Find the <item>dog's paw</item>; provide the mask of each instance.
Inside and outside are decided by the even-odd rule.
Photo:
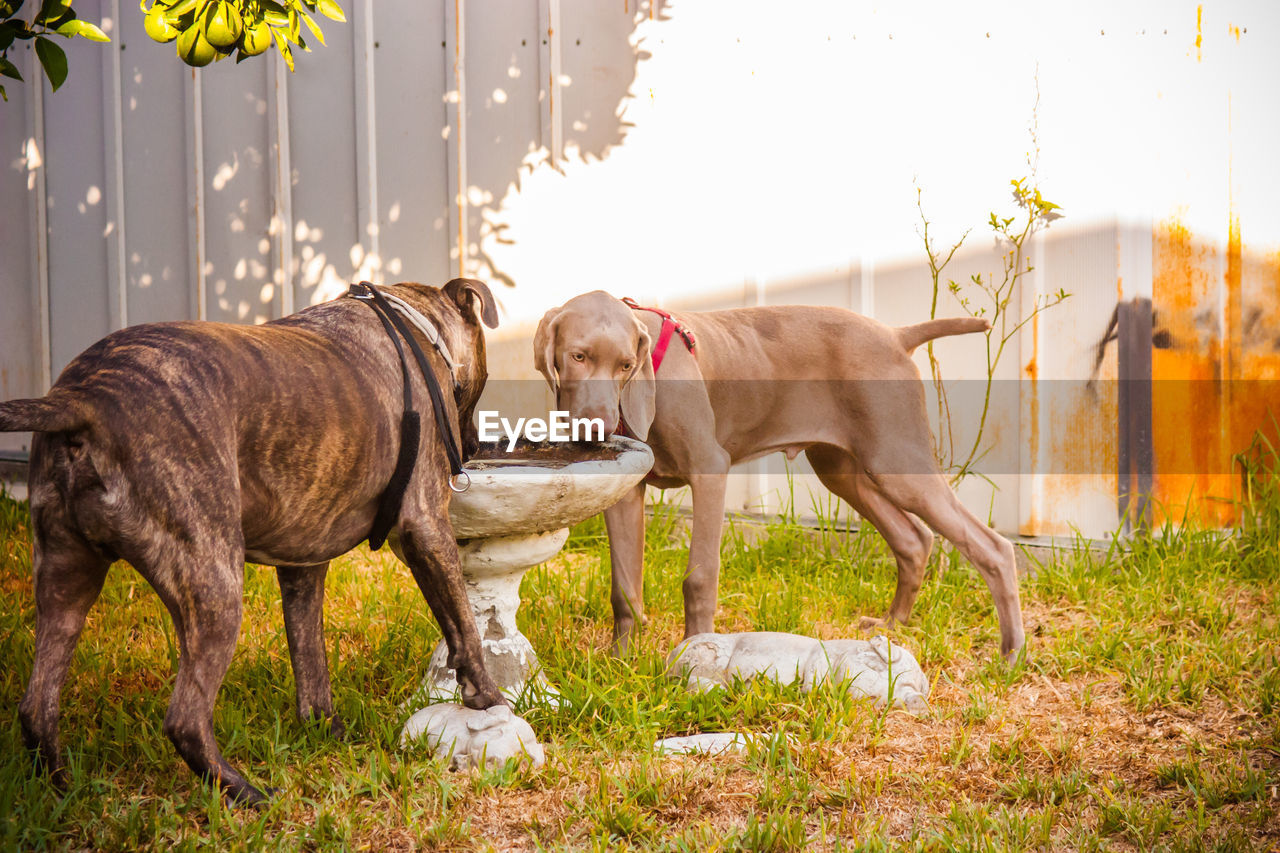
[[[225,804],[230,808],[242,808],[265,809],[270,805],[272,799],[281,793],[283,789],[272,787],[266,787],[264,791],[247,784],[224,788],[222,794]]]
[[[857,626],[858,630],[865,632],[872,632],[881,631],[887,628],[889,624],[886,619],[868,616],[864,616],[859,619]]]

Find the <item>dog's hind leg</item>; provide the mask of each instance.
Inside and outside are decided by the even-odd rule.
[[[643,587],[645,530],[644,507],[645,485],[642,481],[613,506],[603,511],[608,534],[611,563],[611,600],[614,619],[613,655],[624,655],[640,630],[644,619]]]
[[[447,499],[441,497],[435,512],[408,506],[404,510],[396,549],[411,572],[439,625],[448,649],[448,666],[455,670],[463,702],[468,708],[481,709],[506,704],[506,700],[484,666],[479,637],[460,568],[457,546],[447,514]]]
[[[955,545],[984,579],[993,597],[1001,631],[1001,652],[1009,661],[1015,659],[1025,640],[1022,619],[1014,551],[1011,543],[984,524],[960,503],[940,473],[888,475],[877,478],[877,485],[890,501],[915,514]]]
[[[324,585],[329,563],[305,566],[278,566],[276,570],[281,591],[284,621],[296,691],[296,709],[299,720],[329,719],[331,732],[336,738],[344,734],[343,722],[334,713],[329,672],[325,649],[323,615]]]
[[[888,611],[888,621],[904,623],[908,620],[919,592],[933,543],[933,535],[911,516],[888,501],[858,468],[855,458],[832,446],[811,447],[806,454],[823,485],[848,503],[882,535],[894,555],[897,567],[897,583],[893,601]]]
[[[37,513],[33,568],[36,611],[35,653],[32,671],[25,695],[18,708],[25,742],[49,772],[55,784],[62,785],[67,781],[60,754],[58,730],[61,691],[89,609],[99,596],[109,567],[109,561],[61,529],[42,531]]]
[[[232,802],[243,805],[259,805],[268,798],[225,761],[215,738],[212,721],[213,706],[233,655],[241,622],[244,573],[243,550],[239,542],[210,544],[197,550],[191,542],[208,541],[202,529],[164,547],[150,549],[155,558],[139,559],[133,564],[157,591],[173,619],[180,653],[175,683],[164,722],[164,731],[193,772],[206,781],[217,784]]]

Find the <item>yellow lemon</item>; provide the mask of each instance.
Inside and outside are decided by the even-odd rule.
[[[179,30],[168,22],[165,16],[166,8],[157,3],[146,13],[144,21],[144,29],[148,36],[157,42],[166,43],[176,38],[179,34]]]
[[[185,63],[194,67],[203,67],[213,61],[218,54],[217,49],[212,46],[200,31],[200,26],[194,24],[178,36],[176,45],[178,55]]]
[[[214,48],[231,48],[240,38],[242,30],[242,19],[235,7],[226,2],[215,2],[208,7],[202,19],[202,28],[206,39]]]
[[[271,27],[264,20],[258,23],[245,28],[242,40],[241,49],[246,55],[255,56],[264,52],[270,47],[272,40]]]

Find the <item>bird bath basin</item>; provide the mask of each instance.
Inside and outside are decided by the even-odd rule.
[[[563,442],[521,443],[509,454],[505,444],[483,443],[477,455],[464,466],[472,481],[467,491],[452,496],[450,514],[459,547],[460,563],[481,640],[485,666],[509,700],[554,699],[557,694],[542,674],[534,650],[516,624],[521,579],[527,570],[554,557],[566,542],[570,526],[610,507],[646,475],[653,463],[652,452],[643,443],[617,435],[604,443],[582,444]],[[432,656],[423,687],[413,700],[456,701],[459,694],[454,671],[447,666],[447,648],[442,640]]]

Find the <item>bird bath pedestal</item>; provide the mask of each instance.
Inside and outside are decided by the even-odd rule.
[[[485,666],[509,700],[553,699],[558,695],[542,674],[534,649],[516,625],[521,579],[527,570],[554,557],[566,542],[570,526],[611,506],[648,473],[654,459],[647,445],[617,435],[603,444],[523,443],[507,454],[505,445],[487,445],[464,467],[472,481],[467,491],[452,496],[450,514],[458,542],[461,566],[481,642]],[[455,672],[447,666],[447,648],[443,640],[434,651],[423,688],[413,699],[456,701],[458,693]]]

